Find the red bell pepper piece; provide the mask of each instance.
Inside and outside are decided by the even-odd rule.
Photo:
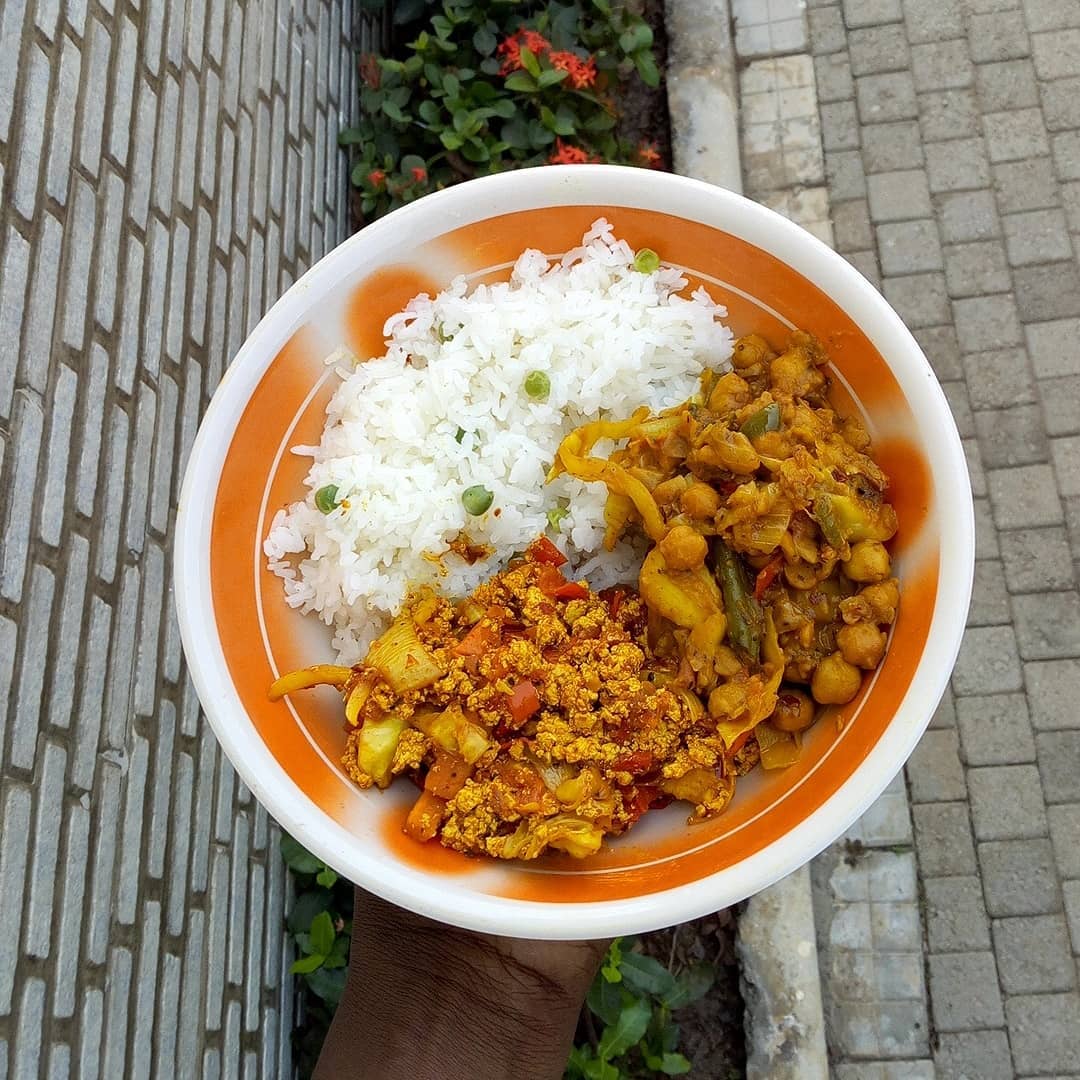
[[[541,536],[529,546],[528,553],[534,562],[555,567],[559,567],[567,562],[566,556],[545,536]]]
[[[510,713],[515,722],[522,723],[540,709],[540,699],[536,688],[533,683],[527,680],[522,680],[513,689],[509,697],[508,704]]]
[[[773,559],[756,575],[753,595],[756,600],[761,600],[765,592],[779,574],[783,566],[784,561],[782,555],[778,555]]]

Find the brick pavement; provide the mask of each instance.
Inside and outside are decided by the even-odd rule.
[[[291,980],[282,976],[285,881],[274,824],[235,778],[202,717],[181,657],[170,585],[171,533],[178,487],[200,414],[249,327],[302,270],[347,234],[347,180],[335,136],[356,95],[347,44],[353,30],[349,0],[195,0],[141,4],[8,0],[0,5],[0,559],[0,911],[0,1077],[286,1076],[292,1015]]]
[[[1080,427],[1080,4],[1075,0],[808,0],[804,17],[799,4],[776,3],[777,36],[757,29],[736,38],[774,63],[813,64],[825,191],[835,246],[887,295],[920,340],[949,398],[968,456],[977,514],[977,569],[969,626],[949,692],[906,771],[906,784],[893,793],[894,854],[918,876],[890,878],[898,898],[917,882],[924,971],[912,972],[910,1001],[927,1003],[929,1027],[920,1038],[884,1041],[899,1030],[872,966],[886,956],[894,992],[903,984],[897,943],[910,944],[904,919],[876,938],[867,863],[882,859],[881,848],[823,854],[814,870],[830,1034],[837,1074],[846,1078],[1068,1076],[1080,1075],[1080,1006],[1076,958],[1080,948]],[[769,134],[750,130],[746,170],[753,180],[754,152]],[[816,199],[822,184],[811,161],[803,183]],[[788,202],[808,193],[783,181]],[[771,174],[763,157],[758,192]],[[803,16],[801,38],[789,22]]]

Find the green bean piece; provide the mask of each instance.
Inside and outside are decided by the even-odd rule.
[[[545,372],[538,370],[532,370],[525,378],[523,385],[525,392],[530,398],[541,401],[546,400],[550,392],[551,385],[549,376]]]
[[[314,501],[317,509],[325,515],[330,513],[337,508],[339,504],[337,496],[339,489],[337,485],[331,484],[324,486],[317,490],[314,497]]]
[[[722,541],[718,540],[715,547],[714,562],[716,574],[721,588],[728,624],[728,633],[733,644],[743,650],[755,663],[760,660],[761,639],[764,627],[764,616],[761,604],[753,597],[753,590],[746,570],[739,556]]]
[[[569,510],[563,507],[555,507],[546,512],[546,516],[549,526],[554,531],[558,532],[561,521],[569,515]]]
[[[462,503],[467,513],[473,516],[479,516],[485,513],[492,505],[494,498],[494,494],[482,485],[475,485],[466,489],[462,494]]]
[[[831,496],[823,492],[817,495],[813,501],[811,515],[818,524],[825,539],[834,549],[841,550],[845,544],[845,537],[833,507]]]
[[[456,443],[461,444],[465,434],[466,434],[465,430],[459,426],[457,430],[454,438]]]
[[[751,441],[768,432],[779,430],[781,423],[781,413],[779,403],[773,402],[752,414],[740,428],[741,433]]]
[[[646,274],[655,272],[660,267],[660,259],[658,254],[654,250],[647,248],[643,248],[636,253],[633,264],[635,270]]]

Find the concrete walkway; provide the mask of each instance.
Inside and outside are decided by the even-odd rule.
[[[978,519],[977,571],[969,626],[949,694],[899,783],[847,839],[815,861],[814,880],[830,1051],[837,1076],[847,1079],[1080,1077],[1080,1009],[1076,957],[1080,947],[1080,519],[1080,8],[1076,0],[809,0],[806,12],[797,0],[735,3],[736,45],[745,64],[741,76],[744,175],[748,192],[813,226],[883,291],[919,338],[947,392],[968,453]]]

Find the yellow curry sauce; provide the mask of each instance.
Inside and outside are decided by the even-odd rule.
[[[825,351],[810,336],[797,331],[779,355],[755,334],[736,342],[731,373],[706,373],[695,399],[655,417],[641,409],[626,421],[596,421],[573,432],[560,447],[552,470],[608,485],[606,545],[611,548],[628,529],[640,529],[652,541],[637,586],[596,592],[563,576],[564,556],[544,537],[467,599],[454,603],[427,590],[418,591],[361,664],[350,669],[325,665],[284,677],[271,690],[273,697],[325,681],[342,688],[349,732],[344,764],[358,785],[386,787],[396,775],[409,775],[422,788],[405,828],[417,840],[437,839],[450,848],[502,858],[534,858],[550,847],[581,857],[598,850],[604,835],[622,833],[649,809],[678,799],[692,805],[691,822],[722,812],[732,798],[736,776],[758,764],[779,769],[798,759],[800,734],[814,722],[821,706],[848,703],[884,656],[887,628],[895,619],[900,594],[885,545],[898,528],[895,514],[885,498],[888,480],[869,455],[869,438],[856,417],[840,417],[828,406]],[[591,455],[601,438],[623,443],[606,459]]]

